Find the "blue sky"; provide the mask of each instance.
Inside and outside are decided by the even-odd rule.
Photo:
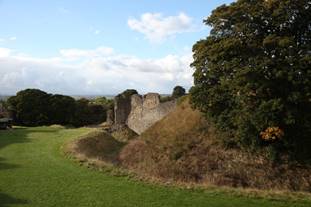
[[[127,88],[137,88],[140,92],[157,91],[163,93],[171,92],[173,86],[179,84],[187,88],[191,87],[191,70],[189,66],[191,59],[191,47],[196,41],[207,36],[209,32],[208,28],[202,24],[203,19],[207,17],[213,9],[222,4],[233,2],[226,0],[209,1],[203,0],[133,0],[129,1],[121,0],[93,0],[89,1],[83,0],[0,0],[0,89],[0,94],[13,93],[24,88],[31,87],[40,88],[49,92],[69,94],[112,94],[117,93]]]

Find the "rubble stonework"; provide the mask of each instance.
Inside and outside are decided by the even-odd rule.
[[[113,124],[114,122],[114,111],[111,109],[110,108],[107,112],[107,116],[106,114],[107,120],[105,121],[109,124]]]
[[[172,101],[160,103],[160,98],[159,94],[155,93],[149,93],[144,96],[138,95],[139,94],[132,95],[130,99],[118,98],[115,99],[115,115],[114,119],[116,125],[126,125],[138,134],[140,134],[143,132],[155,123],[161,119],[174,109],[176,105],[176,101]]]
[[[129,114],[130,114],[131,108],[131,104],[130,97],[122,96],[117,96],[116,98],[115,96],[114,107],[114,124],[118,125],[122,125],[126,124],[127,119]]]
[[[5,108],[1,102],[0,104],[0,118],[7,117],[9,117],[9,113],[8,112]]]

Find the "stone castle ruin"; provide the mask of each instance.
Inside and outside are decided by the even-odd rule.
[[[143,96],[135,94],[128,97],[124,96],[116,96],[115,101],[113,123],[116,126],[122,126],[126,125],[131,129],[138,134],[140,134],[165,116],[170,112],[176,107],[176,101],[170,101],[162,103],[160,101],[160,95],[156,93],[149,93]],[[112,122],[112,117],[111,112],[108,112],[109,121]]]

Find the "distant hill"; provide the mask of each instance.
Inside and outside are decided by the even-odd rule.
[[[70,96],[77,100],[78,99],[84,98],[90,100],[91,100],[101,97],[106,97],[108,99],[112,99],[116,96],[114,95],[68,95]],[[6,100],[10,97],[14,95],[0,95],[0,100]],[[161,94],[161,96],[165,97],[169,96],[169,94]]]
[[[75,99],[79,99],[84,98],[91,100],[95,99],[99,97],[106,97],[108,99],[113,99],[115,95],[69,95]],[[6,100],[10,97],[14,95],[0,95],[0,100]]]
[[[101,97],[106,97],[108,99],[112,99],[116,96],[114,95],[69,95],[72,97],[77,100],[78,99],[84,98],[90,100],[91,100]]]

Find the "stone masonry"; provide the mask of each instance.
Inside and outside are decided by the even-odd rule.
[[[149,93],[143,96],[136,94],[131,96],[130,100],[126,99],[119,98],[115,99],[115,103],[114,122],[115,125],[126,125],[138,134],[140,134],[165,116],[170,112],[176,107],[176,101],[171,101],[160,103],[160,98],[159,94],[155,93]]]

